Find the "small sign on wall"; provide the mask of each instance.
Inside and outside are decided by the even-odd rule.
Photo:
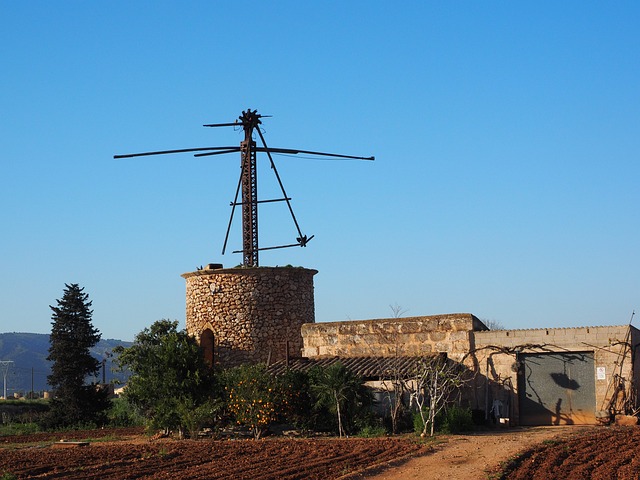
[[[606,380],[606,367],[598,367],[597,366],[596,371],[597,380]]]

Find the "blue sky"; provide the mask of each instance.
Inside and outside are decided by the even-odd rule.
[[[640,8],[636,2],[224,2],[73,2],[0,2],[0,225],[0,331],[50,332],[50,306],[62,295],[65,283],[80,283],[93,301],[94,324],[106,338],[129,339],[159,318],[184,320],[185,284],[180,275],[212,261],[235,267],[242,257],[220,252],[240,169],[237,155],[197,158],[186,154],[115,161],[112,155],[150,150],[239,144],[242,134],[234,129],[206,129],[201,124],[232,121],[248,107],[268,116],[262,127],[269,146],[376,156],[376,162],[274,157],[303,233],[316,236],[307,247],[261,253],[261,265],[298,265],[319,270],[315,278],[316,322],[391,317],[390,305],[399,305],[410,315],[468,312],[513,328],[624,324],[640,306],[639,193],[640,167]],[[260,209],[261,245],[291,243],[296,233],[281,203]],[[261,198],[275,197],[273,176],[266,166],[258,172]],[[235,222],[229,249],[240,249],[239,222]]]

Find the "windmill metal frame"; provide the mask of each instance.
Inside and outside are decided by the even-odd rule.
[[[225,253],[236,206],[242,206],[242,250],[232,253],[243,253],[243,266],[248,267],[259,267],[259,251],[299,246],[304,248],[313,237],[303,235],[296,218],[289,198],[286,193],[272,157],[272,153],[293,155],[300,154],[305,154],[343,159],[369,160],[373,161],[375,157],[366,157],[284,148],[269,148],[260,129],[261,119],[266,117],[258,114],[256,110],[246,109],[234,123],[205,124],[204,127],[242,127],[244,131],[244,139],[239,146],[205,147],[157,151],[119,155],[114,155],[115,159],[178,153],[194,153],[195,157],[209,156],[241,152],[241,172],[234,200],[231,204],[232,209],[221,254]],[[259,246],[258,225],[258,207],[260,203],[274,202],[285,201],[298,233],[296,243],[262,248]],[[284,198],[269,200],[258,200],[257,171],[257,152],[266,152]],[[262,146],[258,146],[254,139],[254,131],[259,135]],[[241,201],[238,203],[238,194],[241,194]]]

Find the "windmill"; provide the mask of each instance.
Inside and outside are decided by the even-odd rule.
[[[242,250],[232,253],[243,253],[243,266],[248,267],[259,267],[259,251],[299,246],[304,248],[312,238],[303,234],[299,226],[291,205],[291,199],[287,195],[273,160],[272,154],[285,154],[292,155],[303,154],[344,159],[367,160],[373,161],[375,157],[364,157],[286,148],[272,148],[268,147],[259,126],[265,116],[258,114],[257,110],[246,109],[235,122],[212,124],[205,124],[204,127],[236,127],[241,126],[244,131],[244,139],[239,146],[228,146],[193,148],[146,152],[113,156],[116,159],[168,154],[187,153],[194,153],[195,157],[209,156],[241,152],[241,171],[234,200],[231,204],[232,208],[221,254],[225,253],[236,206],[242,207]],[[258,240],[258,204],[263,203],[285,201],[298,233],[296,243],[260,248]],[[266,153],[282,193],[282,198],[267,200],[258,200],[256,153]],[[257,145],[253,138],[256,131],[261,141],[261,146]],[[238,195],[241,194],[241,199],[238,203]]]

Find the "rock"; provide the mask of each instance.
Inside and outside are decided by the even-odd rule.
[[[638,417],[630,415],[616,415],[615,418],[615,424],[621,426],[634,426],[638,424]]]

